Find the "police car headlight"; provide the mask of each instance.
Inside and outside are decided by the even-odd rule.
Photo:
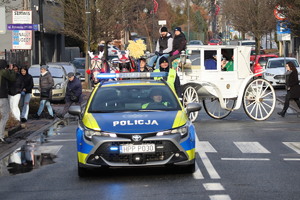
[[[109,133],[101,131],[97,131],[89,129],[86,129],[84,133],[87,138],[90,139],[94,136],[98,136],[109,137],[116,137],[118,136],[114,133]]]
[[[188,128],[187,126],[183,126],[175,129],[165,131],[159,132],[155,135],[160,136],[165,135],[176,134],[180,134],[182,138],[186,136],[188,133]]]
[[[173,134],[179,133],[180,134],[182,138],[186,136],[188,133],[188,127],[186,126],[181,127],[176,129],[174,129],[170,132]]]

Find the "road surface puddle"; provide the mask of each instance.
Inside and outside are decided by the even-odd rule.
[[[55,158],[57,158],[57,154],[62,147],[61,145],[51,145],[51,142],[48,142],[48,137],[55,135],[63,134],[59,131],[67,124],[63,121],[59,121],[53,125],[39,135],[30,140],[27,140],[24,145],[16,149],[10,154],[1,160],[0,161],[0,176],[10,175],[14,175],[22,173],[26,173],[45,165],[47,165],[55,163]]]

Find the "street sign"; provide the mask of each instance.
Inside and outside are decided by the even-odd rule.
[[[277,25],[276,26],[277,30],[277,34],[290,34],[291,32],[291,31],[288,25],[290,24],[286,21],[277,21]]]
[[[15,24],[32,24],[32,11],[30,10],[13,10],[12,13],[12,23]]]
[[[285,20],[286,18],[286,17],[283,13],[284,8],[279,5],[277,5],[274,10],[274,17],[275,15],[276,19],[281,20]]]
[[[158,21],[158,25],[159,25],[163,26],[167,24],[166,20],[160,20]]]
[[[38,24],[7,24],[7,30],[32,30],[37,31],[38,29]]]
[[[291,39],[291,34],[278,34],[277,36],[277,40],[280,41],[290,41]]]

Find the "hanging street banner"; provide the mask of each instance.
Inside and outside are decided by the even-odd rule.
[[[11,27],[13,31],[12,32],[12,49],[27,50],[33,49],[32,48],[32,29],[28,30],[26,30],[27,26],[25,27],[25,26],[27,23],[29,28],[31,24],[32,26],[32,11],[30,10],[13,10],[12,13],[12,23],[14,23],[10,25],[18,25],[16,26],[20,28],[24,28],[23,30],[14,30],[13,27]]]
[[[12,33],[12,49],[27,50],[32,48],[32,31],[20,30],[13,30]]]

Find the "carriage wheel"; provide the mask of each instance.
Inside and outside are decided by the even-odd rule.
[[[203,100],[203,105],[206,112],[209,116],[215,119],[222,119],[228,116],[231,112],[230,110],[225,109],[221,108],[220,102],[218,98],[211,98]],[[231,109],[234,107],[236,99],[224,99],[226,107],[230,109]]]
[[[269,82],[264,79],[260,78],[258,78],[249,83],[246,88],[244,93],[243,100],[243,106],[246,113],[249,117],[255,120],[261,121],[266,119],[271,115],[275,108],[276,100],[276,96],[275,91],[273,87]]]
[[[187,104],[193,102],[199,102],[199,98],[197,92],[195,88],[191,86],[188,86],[188,87],[184,89],[183,98],[183,105],[185,108]],[[192,122],[195,121],[198,115],[198,111],[190,113],[189,117]]]

